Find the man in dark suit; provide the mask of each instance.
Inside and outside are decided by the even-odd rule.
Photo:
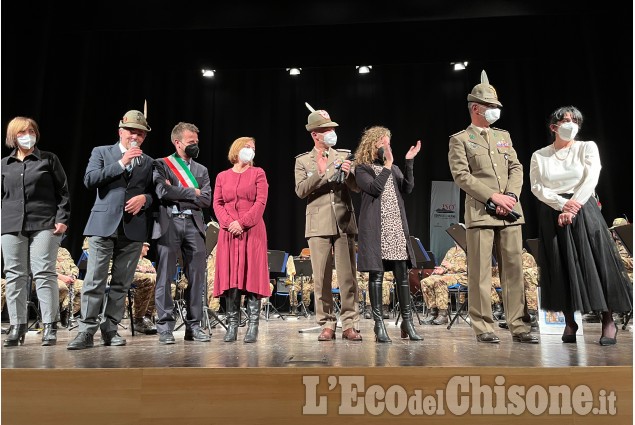
[[[175,344],[173,332],[175,326],[174,303],[171,292],[171,283],[176,272],[177,252],[182,254],[184,272],[188,282],[185,297],[187,314],[186,321],[185,341],[210,342],[210,336],[199,327],[203,316],[203,298],[206,285],[206,251],[205,240],[206,228],[202,210],[211,206],[211,191],[210,180],[207,168],[193,160],[199,153],[198,129],[194,124],[179,122],[172,131],[171,139],[176,149],[175,153],[167,157],[155,160],[153,178],[159,202],[159,213],[155,220],[151,239],[157,239],[158,264],[157,269],[157,283],[155,294],[158,318],[157,325],[160,344]]]
[[[361,341],[362,337],[355,327],[359,320],[359,314],[357,310],[358,296],[355,256],[355,236],[358,232],[351,195],[351,191],[359,192],[354,175],[351,171],[351,160],[347,158],[350,150],[333,148],[337,139],[334,129],[338,124],[332,121],[328,113],[323,110],[315,110],[308,116],[306,128],[310,133],[315,147],[310,151],[295,157],[295,190],[298,197],[307,200],[305,233],[311,253],[311,261],[315,286],[316,319],[322,329],[318,341],[330,341],[335,339],[337,319],[334,308],[332,290],[332,262],[334,257],[341,302],[341,318],[343,330],[342,338],[353,341]],[[342,182],[336,179],[340,172],[345,172]]]
[[[148,238],[153,195],[152,172],[152,158],[142,154],[141,147],[150,128],[143,113],[133,109],[125,114],[119,124],[119,141],[113,145],[95,147],[91,154],[84,178],[86,188],[97,190],[96,199],[83,234],[89,237],[89,255],[81,300],[81,316],[78,335],[68,344],[68,350],[78,350],[93,347],[93,335],[101,328],[102,344],[108,346],[121,346],[127,343],[117,332],[117,327],[123,316],[125,298],[132,281],[143,243]],[[107,285],[109,270],[111,274],[110,286],[103,319],[99,318]]]

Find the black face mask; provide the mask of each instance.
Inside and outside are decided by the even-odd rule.
[[[197,158],[199,154],[199,148],[197,144],[190,144],[185,147],[184,151],[187,156],[191,158]]]
[[[377,152],[378,154],[378,160],[383,163],[385,159],[385,153],[384,148],[383,146],[379,148]]]

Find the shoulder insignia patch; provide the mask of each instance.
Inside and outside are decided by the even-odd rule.
[[[458,132],[454,134],[453,134],[450,136],[448,137],[454,137],[466,131],[467,130],[462,130]]]

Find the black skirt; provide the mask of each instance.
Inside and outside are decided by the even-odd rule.
[[[541,295],[541,308],[551,311],[562,311],[567,312],[580,311],[584,313],[601,311],[628,312],[632,310],[632,285],[620,257],[617,246],[599,209],[595,198],[591,197],[582,207],[571,224],[563,227],[558,226],[557,222],[560,212],[541,202],[539,209],[539,233],[540,243],[539,266],[539,280]]]

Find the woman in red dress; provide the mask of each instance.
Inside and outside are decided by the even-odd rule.
[[[255,155],[255,139],[248,137],[241,137],[234,141],[229,150],[228,158],[233,167],[216,175],[213,201],[213,209],[220,226],[217,248],[214,290],[214,297],[225,296],[228,321],[228,329],[224,338],[225,342],[236,341],[238,328],[241,295],[245,294],[248,319],[248,328],[243,342],[253,342],[257,341],[261,298],[271,296],[269,280],[266,227],[263,218],[268,196],[268,184],[264,170],[254,166],[253,159]]]

